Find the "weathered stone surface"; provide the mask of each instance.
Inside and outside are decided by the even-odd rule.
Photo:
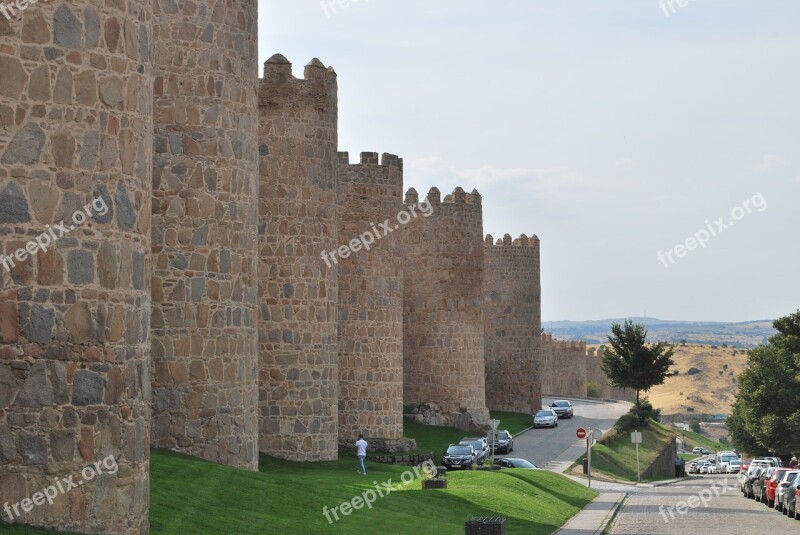
[[[59,198],[59,194],[55,187],[43,182],[35,181],[28,185],[29,198],[36,200],[30,205],[33,211],[36,219],[40,224],[52,224],[55,210]]]
[[[23,42],[28,43],[41,44],[45,44],[49,42],[51,37],[49,27],[43,15],[39,13],[37,13],[24,17],[23,22],[23,26],[21,35]]]
[[[0,463],[6,464],[14,461],[17,456],[17,448],[9,426],[5,424],[0,424]],[[0,396],[0,402],[2,399]]]
[[[120,79],[113,77],[109,77],[100,81],[99,89],[99,93],[101,101],[110,107],[115,108],[120,106],[123,101],[122,90],[122,82]]]
[[[16,342],[19,334],[19,321],[17,307],[16,303],[12,302],[0,302],[0,343],[9,344]]]
[[[83,343],[92,340],[94,336],[94,323],[91,312],[86,302],[78,302],[70,307],[64,316],[64,324],[71,336],[74,343]]]
[[[30,78],[30,85],[28,94],[31,99],[42,102],[48,101],[51,97],[50,76],[50,71],[49,66],[43,65],[32,71]]]
[[[60,131],[51,137],[51,150],[56,165],[62,167],[71,166],[73,157],[75,152],[75,139],[66,131]]]
[[[4,364],[0,364],[0,403],[4,406],[10,406],[17,392],[16,383],[9,365]]]
[[[100,247],[97,258],[98,274],[101,286],[105,288],[115,288],[118,280],[118,254],[115,246],[111,243],[105,242]]]
[[[45,252],[40,251],[37,255],[38,270],[37,281],[41,286],[53,286],[62,284],[64,271],[64,260],[62,255],[55,249],[51,249]]]
[[[51,453],[55,462],[67,462],[72,461],[75,455],[76,447],[76,439],[74,431],[65,430],[63,431],[54,431],[50,433],[50,443]]]
[[[38,408],[49,406],[54,403],[54,396],[53,387],[48,376],[45,363],[38,363],[32,367],[20,390],[16,400],[16,404],[23,407]]]
[[[67,264],[68,280],[70,284],[88,284],[94,282],[94,258],[91,252],[83,249],[69,251],[67,258]]]
[[[34,304],[30,309],[29,315],[25,319],[21,327],[21,331],[24,337],[33,342],[41,344],[46,344],[50,342],[52,337],[52,328],[54,321],[54,311],[45,308],[38,304]]]
[[[31,221],[28,203],[24,193],[21,188],[14,180],[6,184],[0,191],[0,224],[5,223],[17,223]]]
[[[117,222],[121,230],[128,231],[133,229],[136,223],[136,215],[134,206],[131,202],[127,192],[122,185],[118,183],[115,196],[115,204],[117,211]]]
[[[29,78],[20,60],[11,56],[0,55],[0,70],[3,74],[3,82],[0,86],[0,96],[8,97],[18,99]]]
[[[40,466],[47,464],[47,442],[45,438],[40,436],[35,435],[26,431],[20,431],[18,441],[18,450],[24,465],[35,465]]]
[[[79,370],[74,373],[73,384],[72,404],[79,406],[93,405],[102,403],[105,384],[103,377],[96,373],[88,370]]]
[[[42,151],[45,141],[45,133],[36,123],[28,123],[17,131],[0,159],[0,163],[5,164],[15,164],[30,165],[38,161]]]
[[[82,44],[82,27],[81,23],[66,4],[61,4],[55,11],[53,22],[54,33],[53,37],[54,43],[69,48],[80,48]]]

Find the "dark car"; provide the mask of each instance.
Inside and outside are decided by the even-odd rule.
[[[768,503],[767,492],[767,483],[777,469],[774,467],[770,467],[765,469],[759,474],[758,478],[754,479],[751,484],[753,499],[762,503]]]
[[[782,513],[791,517],[797,518],[797,513],[796,509],[797,503],[796,493],[800,484],[800,477],[796,477],[794,481],[784,490],[783,497],[783,504],[781,508]]]
[[[448,469],[463,469],[470,468],[476,461],[476,455],[474,449],[471,445],[455,444],[451,444],[443,455],[442,460],[442,465]]]
[[[761,467],[756,466],[751,468],[747,475],[743,486],[743,490],[745,497],[753,499],[755,498],[753,486],[754,481],[758,479],[764,471],[766,469]]]
[[[471,445],[475,451],[477,463],[482,463],[489,455],[489,448],[487,439],[483,437],[465,437],[460,440],[459,444],[464,445]]]
[[[490,444],[490,448],[493,449],[494,453],[509,453],[513,451],[513,438],[511,434],[506,430],[497,431],[494,441]]]
[[[574,417],[574,409],[569,400],[555,400],[549,407],[556,413],[559,418],[563,418],[565,419]]]
[[[494,461],[494,465],[500,466],[504,468],[511,468],[534,469],[539,469],[538,467],[528,461],[524,459],[518,458],[496,458]]]

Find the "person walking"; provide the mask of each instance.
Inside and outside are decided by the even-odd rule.
[[[677,455],[674,461],[675,476],[676,478],[680,477],[681,464],[681,460]]]
[[[362,475],[366,475],[365,461],[366,457],[366,452],[368,444],[364,439],[363,434],[360,434],[358,439],[355,444],[357,448],[357,454],[359,461],[359,466],[358,473]]]

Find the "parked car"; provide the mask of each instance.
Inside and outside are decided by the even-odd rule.
[[[703,474],[710,474],[717,473],[717,467],[710,461],[698,461],[698,473]]]
[[[686,469],[687,473],[697,473],[698,471],[698,465],[697,467],[698,462],[692,461],[686,465]]]
[[[451,444],[443,455],[442,460],[442,465],[448,469],[461,469],[470,468],[476,461],[476,454],[471,444]]]
[[[709,452],[709,450],[703,447],[697,447],[693,448],[692,453],[694,454],[703,455],[707,455]]]
[[[781,467],[784,465],[783,464],[780,458],[776,457],[768,457],[764,456],[766,457],[757,457],[753,460],[755,461],[766,462],[771,464],[771,466],[777,467]]]
[[[797,501],[796,493],[800,484],[800,477],[795,477],[794,481],[784,490],[782,506],[781,511],[782,513],[791,517],[797,518],[797,513],[796,509]]]
[[[787,472],[792,470],[788,468],[775,468],[772,472],[769,478],[765,482],[764,490],[765,496],[762,501],[767,504],[771,508],[773,508],[775,504],[775,499],[777,487],[779,483]]]
[[[796,470],[791,470],[787,472],[784,472],[781,479],[778,483],[775,494],[774,503],[774,508],[779,511],[782,510],[784,498],[784,494],[786,490],[794,481],[800,471]]]
[[[493,463],[504,468],[511,468],[534,469],[540,469],[532,463],[524,459],[518,458],[511,458],[506,457],[502,458],[496,458]]]
[[[763,470],[757,478],[753,480],[752,487],[753,499],[762,503],[768,503],[767,492],[767,485],[770,478],[777,469],[774,467],[770,467]]]
[[[728,469],[727,473],[734,474],[738,473],[741,471],[741,467],[742,467],[741,461],[737,460],[733,460],[728,463]]]
[[[476,459],[479,464],[489,456],[489,448],[487,439],[483,437],[465,437],[460,440],[459,444],[464,445],[471,445],[475,451],[476,455]]]
[[[513,451],[513,436],[506,430],[497,431],[494,441],[490,443],[490,448],[493,449],[494,453],[509,453]]]
[[[537,412],[534,416],[534,428],[541,427],[556,427],[558,424],[558,417],[556,413],[551,409],[544,409]]]
[[[738,477],[740,484],[740,488],[746,496],[745,487],[748,480],[752,475],[756,468],[760,468],[762,470],[771,466],[770,462],[762,461],[756,461],[754,460],[750,462],[746,471],[740,471]]]
[[[744,487],[744,491],[745,497],[749,498],[754,499],[755,497],[753,490],[753,484],[755,480],[757,480],[766,468],[759,466],[752,466],[751,464],[751,469],[749,470],[745,480]]]
[[[549,407],[556,413],[559,418],[563,418],[565,419],[574,417],[574,410],[572,405],[570,401],[566,400],[555,400]]]

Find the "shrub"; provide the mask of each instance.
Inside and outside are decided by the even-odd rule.
[[[702,431],[699,420],[697,418],[693,418],[690,422],[690,429],[695,432],[697,433],[701,433]]]
[[[724,369],[722,370],[727,370],[729,366],[728,364],[724,364],[722,368]]]
[[[720,444],[725,445],[729,445],[729,440],[727,436],[721,436],[719,440]]]
[[[688,374],[686,375],[693,375],[701,373],[701,371],[700,369],[695,367],[691,367],[686,373]]]
[[[649,420],[660,421],[661,412],[660,409],[655,409],[652,405],[648,398],[643,398],[640,402],[639,408],[634,407],[631,411],[631,413],[637,414],[639,422],[642,427],[647,427]]]
[[[587,397],[594,397],[598,398],[602,397],[602,386],[597,383],[591,382],[587,384]]]
[[[639,428],[640,424],[639,419],[636,414],[631,412],[624,415],[620,418],[615,426],[619,433],[626,433],[634,430]]]

